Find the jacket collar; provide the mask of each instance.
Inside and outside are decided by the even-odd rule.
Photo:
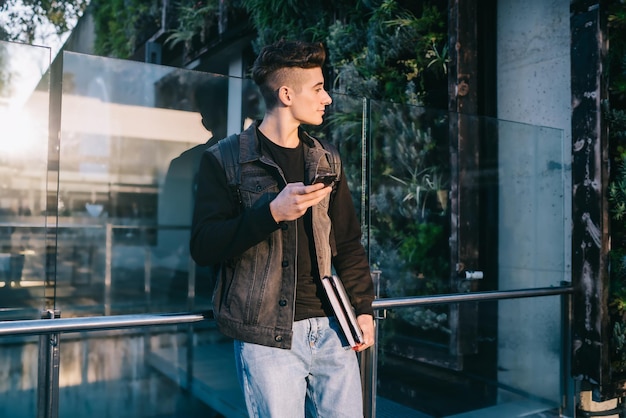
[[[262,155],[260,143],[257,133],[257,128],[261,122],[260,119],[249,126],[249,127],[240,134],[240,163],[248,163],[260,159]],[[321,144],[300,127],[299,130],[299,137],[308,148],[316,148],[321,147]]]

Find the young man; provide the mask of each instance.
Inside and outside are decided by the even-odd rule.
[[[253,79],[259,86],[266,104],[265,118],[234,138],[238,165],[234,171],[223,146],[215,145],[205,152],[201,161],[190,245],[192,257],[199,265],[220,264],[221,269],[213,298],[214,312],[219,329],[234,339],[238,373],[250,417],[362,417],[362,393],[357,359],[342,333],[324,293],[320,278],[331,273],[331,263],[342,280],[354,306],[365,342],[355,349],[360,352],[375,343],[372,304],[374,293],[366,254],[360,242],[361,232],[345,177],[341,172],[337,181],[329,185],[312,182],[315,172],[333,167],[331,144],[313,138],[302,130],[301,124],[316,125],[322,124],[325,108],[333,101],[325,90],[322,69],[326,54],[322,45],[293,41],[280,41],[261,50],[253,68]],[[239,177],[235,188],[227,173]]]

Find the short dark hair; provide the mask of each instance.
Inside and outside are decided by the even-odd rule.
[[[275,107],[278,99],[276,89],[278,86],[273,86],[274,76],[281,70],[287,68],[297,68],[308,69],[312,68],[323,67],[326,57],[326,53],[322,43],[312,43],[295,40],[286,40],[282,39],[268,46],[266,46],[261,50],[254,63],[252,69],[252,77],[254,81],[259,87],[266,104],[266,109],[271,109]]]

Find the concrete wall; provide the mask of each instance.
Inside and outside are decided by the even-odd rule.
[[[505,289],[556,286],[562,280],[570,280],[571,240],[571,181],[570,170],[571,114],[569,0],[499,0],[498,5],[497,38],[497,95],[499,119],[561,129],[526,129],[514,124],[501,123],[499,134],[500,177],[499,262],[499,287]],[[545,399],[560,401],[561,354],[560,300],[557,296],[501,303],[499,310],[499,382]],[[516,176],[526,176],[528,180],[520,190]],[[562,153],[559,141],[562,136]]]
[[[88,8],[88,10],[82,18],[78,20],[77,24],[63,46],[63,50],[86,54],[94,54],[95,40],[95,30],[93,17]]]

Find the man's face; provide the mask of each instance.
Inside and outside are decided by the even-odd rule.
[[[324,78],[321,68],[317,68],[305,69],[297,68],[291,70],[294,72],[292,80],[294,80],[292,91],[293,96],[292,101],[291,110],[293,117],[302,124],[313,125],[320,125],[323,121],[323,117],[326,106],[331,104],[332,100],[329,94],[324,90]]]

